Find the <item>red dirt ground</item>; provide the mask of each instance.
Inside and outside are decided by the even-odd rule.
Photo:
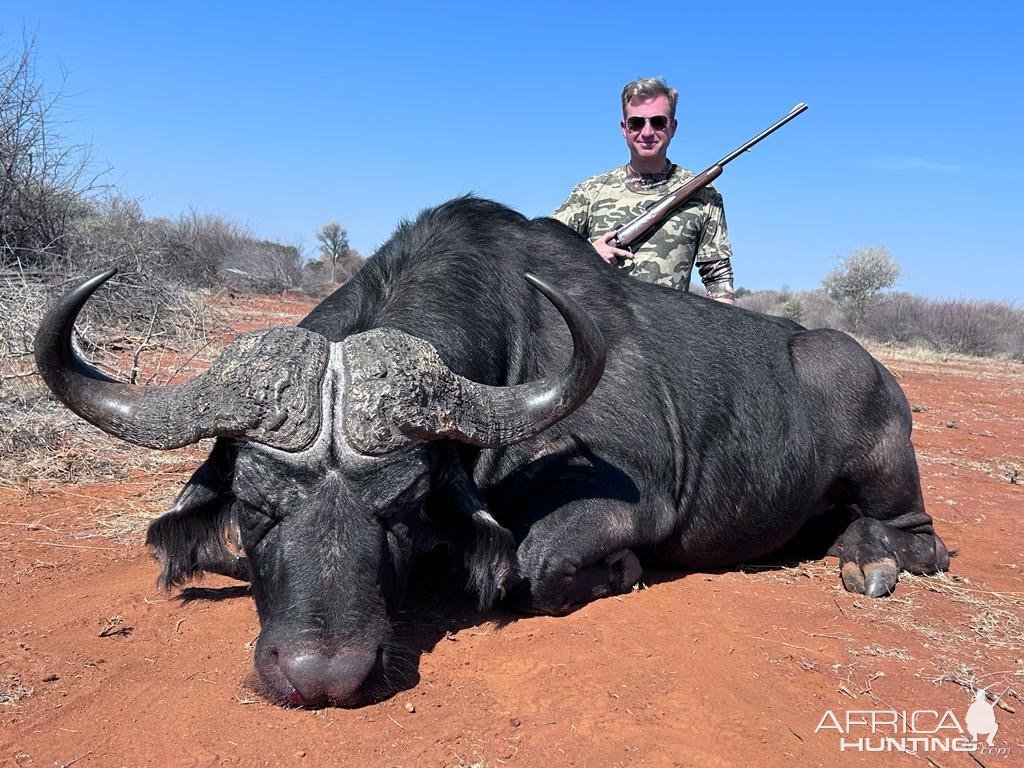
[[[646,589],[592,604],[565,618],[523,618],[499,611],[478,615],[466,604],[431,597],[406,617],[420,682],[381,703],[356,710],[287,710],[263,702],[246,686],[258,624],[251,597],[227,580],[209,578],[199,593],[160,592],[139,524],[129,536],[83,536],[121,513],[138,521],[158,512],[197,464],[202,449],[171,452],[157,472],[92,484],[0,486],[0,766],[424,766],[978,766],[1024,766],[1024,539],[1019,520],[1024,494],[1024,366],[968,360],[925,362],[883,356],[915,406],[915,437],[928,506],[947,545],[960,551],[947,578],[904,578],[893,597],[871,601],[842,591],[834,558],[771,569],[762,567],[711,574],[646,574]],[[848,712],[870,710],[950,710],[964,724],[974,683],[1006,695],[995,712],[1000,728],[989,753],[918,752],[917,756],[842,751],[836,728],[818,728],[828,711],[843,722]],[[287,323],[305,310],[302,300],[250,305],[244,328]],[[865,726],[854,726],[848,740],[870,735]]]

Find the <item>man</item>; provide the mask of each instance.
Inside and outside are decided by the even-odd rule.
[[[629,164],[593,177],[579,184],[553,216],[589,239],[602,259],[623,268],[636,278],[682,290],[689,290],[692,269],[695,263],[710,298],[730,304],[734,301],[731,247],[728,238],[722,197],[712,186],[705,187],[665,220],[631,245],[633,252],[615,246],[611,241],[619,227],[646,210],[659,198],[695,174],[668,161],[667,151],[677,127],[675,112],[678,94],[661,79],[647,78],[627,83],[622,92],[623,117],[620,127],[630,153]]]

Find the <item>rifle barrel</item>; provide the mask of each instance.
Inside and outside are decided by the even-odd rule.
[[[785,116],[750,140],[716,163],[716,165],[723,166],[731,161],[741,154],[747,151],[762,140],[808,109],[807,103],[799,103]]]

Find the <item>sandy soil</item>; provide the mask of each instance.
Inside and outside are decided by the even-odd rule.
[[[881,355],[900,379],[915,410],[915,438],[930,512],[947,544],[960,550],[946,578],[904,578],[894,596],[874,601],[842,591],[834,558],[708,574],[647,573],[643,590],[598,602],[564,618],[525,618],[501,611],[478,615],[466,602],[422,588],[404,619],[415,668],[415,684],[379,704],[355,710],[287,710],[263,702],[247,686],[259,622],[245,588],[213,577],[196,589],[164,593],[155,586],[156,566],[142,544],[144,522],[163,509],[203,454],[199,447],[160,455],[154,467],[74,486],[37,482],[0,489],[0,766],[236,765],[473,766],[993,766],[1024,766],[1024,535],[1019,521],[1024,498],[1024,366],[966,360],[931,362]],[[871,754],[842,748],[836,727],[818,728],[829,711],[842,723],[851,711],[951,711],[964,724],[973,684],[1008,692],[995,712],[1000,729],[988,753]],[[285,323],[304,312],[302,300],[249,305],[237,324],[246,328]],[[853,726],[847,740],[871,735],[865,726]]]

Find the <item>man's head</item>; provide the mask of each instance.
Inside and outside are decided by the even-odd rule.
[[[631,155],[631,163],[635,170],[642,172],[658,172],[664,168],[668,148],[677,126],[675,115],[678,92],[668,86],[663,80],[656,78],[644,78],[628,83],[622,90],[623,119],[620,126]]]

